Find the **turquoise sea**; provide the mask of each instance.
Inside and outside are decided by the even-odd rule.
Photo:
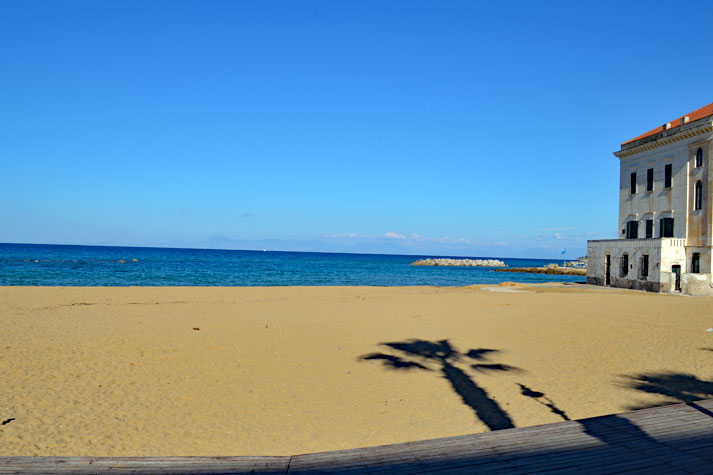
[[[511,267],[536,266],[563,261],[547,259],[519,259],[488,256],[427,256],[224,250],[27,244],[0,244],[0,285],[83,286],[291,286],[302,285],[409,286],[416,285],[459,286],[475,284],[491,284],[507,281],[534,283],[539,282],[584,282],[584,277],[495,272],[490,268],[464,267],[430,267],[409,265],[415,260],[427,257],[476,258],[499,258]]]

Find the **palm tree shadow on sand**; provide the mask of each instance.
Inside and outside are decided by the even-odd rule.
[[[638,391],[663,397],[663,400],[655,403],[641,404],[628,406],[627,409],[634,410],[673,404],[684,403],[701,411],[713,417],[710,412],[693,403],[700,400],[713,398],[713,381],[704,380],[693,374],[680,372],[661,371],[622,376],[624,380],[621,386]],[[698,348],[702,351],[713,351],[713,348]]]
[[[621,386],[649,394],[663,396],[665,400],[654,403],[627,406],[627,410],[637,410],[671,404],[684,403],[704,414],[713,418],[713,412],[697,404],[699,400],[713,397],[713,381],[702,380],[693,374],[669,372],[662,371],[623,376],[624,380]],[[661,446],[658,441],[651,437],[623,415],[613,415],[609,416],[576,421],[583,427],[585,433],[597,438],[610,445],[619,445],[631,443],[633,437],[642,449],[660,450]],[[713,351],[711,348],[699,348],[704,351]]]
[[[410,370],[439,371],[442,377],[447,380],[462,402],[473,410],[476,417],[491,430],[507,429],[515,427],[509,415],[499,404],[462,369],[456,365],[471,361],[470,368],[476,372],[493,372],[520,371],[519,368],[505,364],[487,363],[489,356],[500,351],[495,349],[472,349],[465,353],[460,352],[447,340],[433,341],[412,339],[407,341],[381,343],[395,353],[373,353],[362,356],[360,360],[380,360],[386,368],[394,370]],[[435,365],[437,369],[431,367]]]

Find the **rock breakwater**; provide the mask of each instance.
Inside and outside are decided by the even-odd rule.
[[[586,276],[587,272],[586,268],[562,267],[526,267],[524,268],[495,269],[495,271],[510,272],[532,273],[556,275],[575,275]]]
[[[410,265],[429,266],[465,266],[488,267],[508,267],[503,261],[494,259],[458,259],[440,258],[438,259],[428,258],[415,261]]]

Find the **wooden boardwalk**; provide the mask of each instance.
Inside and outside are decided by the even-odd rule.
[[[343,474],[379,473],[384,474],[436,473],[441,474],[480,474],[503,473],[511,474],[550,473],[604,474],[625,472],[654,474],[697,473],[713,474],[713,399],[575,421],[455,437],[367,448],[290,456],[264,457],[135,457],[113,458],[59,457],[0,457],[0,474],[19,473],[126,474],[243,474],[247,473],[306,474],[330,473]]]

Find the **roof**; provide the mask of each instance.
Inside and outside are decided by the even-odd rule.
[[[698,109],[668,122],[671,126],[667,130],[673,129],[682,125],[681,120],[685,117],[689,118],[687,122],[691,122],[713,115],[713,103],[711,103]],[[664,131],[664,126],[660,126],[621,144],[623,146]]]

